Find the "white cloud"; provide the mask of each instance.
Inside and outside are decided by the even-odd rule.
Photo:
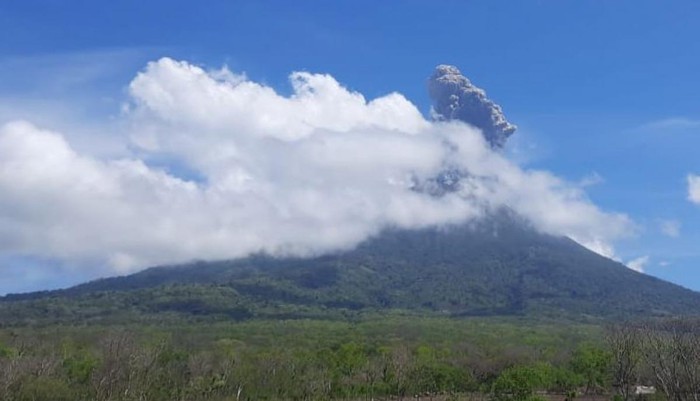
[[[687,178],[688,186],[688,200],[696,204],[700,204],[700,175],[689,174]]]
[[[676,238],[680,236],[681,224],[678,220],[662,220],[658,222],[661,233],[667,236],[672,238]]]
[[[649,256],[643,256],[632,260],[627,263],[627,266],[631,269],[641,273],[645,272],[644,271],[644,269],[648,264],[650,260]]]
[[[626,216],[603,212],[590,202],[579,185],[568,183],[545,171],[523,170],[500,154],[492,152],[475,129],[459,123],[435,123],[425,120],[415,106],[398,93],[367,101],[358,93],[349,91],[328,75],[292,73],[293,94],[285,98],[268,87],[226,70],[213,72],[165,58],[149,64],[129,85],[132,100],[125,113],[124,135],[132,139],[132,155],[116,159],[101,158],[76,150],[63,134],[40,129],[28,122],[13,122],[0,128],[0,252],[41,257],[76,264],[108,264],[114,272],[126,272],[153,264],[200,259],[234,258],[263,250],[275,254],[309,255],[351,247],[388,226],[413,228],[465,221],[482,216],[486,209],[508,206],[532,221],[540,230],[573,238],[599,252],[612,255],[611,243],[634,229]],[[448,166],[471,173],[460,191],[437,198],[414,190],[415,184],[436,176]],[[202,180],[190,181],[149,165],[149,160],[162,158],[194,171]]]

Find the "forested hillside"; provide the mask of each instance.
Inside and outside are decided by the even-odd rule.
[[[0,303],[0,320],[3,325],[60,322],[158,321],[183,319],[243,320],[257,318],[317,318],[344,319],[364,314],[391,313],[451,316],[528,316],[591,320],[621,317],[625,318],[698,314],[700,310],[700,294],[681,287],[631,270],[621,264],[596,254],[567,238],[541,234],[513,216],[505,213],[476,224],[433,228],[416,231],[388,230],[350,251],[308,259],[271,257],[260,255],[238,260],[196,263],[152,268],[129,276],[98,280],[65,290],[6,296]]]

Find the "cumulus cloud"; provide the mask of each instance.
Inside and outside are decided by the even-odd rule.
[[[210,71],[166,58],[150,63],[129,85],[130,101],[124,116],[124,134],[130,138],[132,151],[129,157],[107,159],[76,151],[63,134],[43,129],[28,122],[11,122],[0,128],[0,253],[27,255],[79,264],[104,264],[114,272],[127,272],[154,264],[240,257],[255,252],[303,256],[350,248],[387,227],[412,228],[463,222],[481,217],[490,210],[507,207],[528,219],[542,231],[570,237],[603,254],[612,254],[611,242],[633,230],[626,216],[601,211],[589,201],[580,186],[565,182],[546,171],[524,170],[492,150],[477,128],[458,122],[428,122],[412,103],[396,92],[367,102],[361,94],[347,90],[331,76],[303,72],[290,75],[293,91],[289,97],[227,70]],[[451,169],[466,172],[455,189],[437,196],[416,188]],[[153,166],[152,159],[168,160],[192,172],[196,180]]]
[[[643,256],[632,260],[627,263],[627,266],[631,269],[641,273],[645,272],[644,271],[644,269],[648,264],[650,260],[649,256]]]
[[[687,178],[688,188],[688,200],[696,204],[700,204],[700,175],[689,174]]]

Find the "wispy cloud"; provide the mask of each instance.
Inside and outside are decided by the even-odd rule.
[[[680,236],[681,224],[678,220],[659,220],[659,228],[662,234],[672,238],[676,238]]]
[[[645,124],[640,127],[641,130],[652,130],[656,131],[661,130],[682,130],[689,129],[700,128],[700,120],[696,120],[688,118],[682,117],[672,117],[674,118],[669,118],[651,122]]]
[[[688,191],[688,200],[696,204],[700,204],[700,175],[689,174],[687,177]]]
[[[648,264],[650,260],[649,256],[642,256],[628,262],[627,265],[629,268],[638,272],[643,273],[645,268]]]
[[[583,188],[594,186],[601,184],[605,182],[605,180],[599,173],[595,172],[592,173],[584,177],[579,181],[578,185]]]
[[[11,93],[24,97],[37,95],[45,97],[64,94],[70,91],[73,96],[78,92],[83,93],[90,92],[90,85],[100,82],[104,84],[108,83],[112,86],[119,85],[115,78],[123,77],[126,68],[135,67],[147,60],[148,54],[154,53],[158,49],[138,48],[121,48],[49,54],[43,54],[16,56],[0,56],[0,75],[14,78],[0,81],[0,91],[6,94]]]

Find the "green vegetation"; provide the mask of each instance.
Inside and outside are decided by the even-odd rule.
[[[571,378],[570,388],[583,388],[584,380],[574,369],[575,354],[565,350],[576,349],[588,338],[600,338],[600,328],[587,325],[565,325],[479,318],[463,319],[404,317],[393,316],[354,322],[307,320],[277,321],[255,321],[174,326],[54,326],[43,328],[21,327],[0,331],[0,399],[7,400],[259,400],[374,399],[392,396],[410,398],[417,394],[457,398],[468,397],[471,393],[492,394],[496,397],[512,396],[508,376],[529,366],[548,366],[547,375],[568,374]],[[559,391],[559,381],[549,378],[524,384],[531,390]]]
[[[82,327],[19,328],[0,330],[0,399],[10,401],[92,401],[317,400],[404,399],[530,401],[546,399],[603,398],[627,401],[634,398],[637,384],[654,385],[659,392],[645,397],[657,400],[688,400],[700,392],[700,321],[691,319],[654,321],[613,326],[603,330],[595,326],[565,325],[477,318],[476,319],[393,318],[357,322],[307,321],[259,321],[180,326]]]

